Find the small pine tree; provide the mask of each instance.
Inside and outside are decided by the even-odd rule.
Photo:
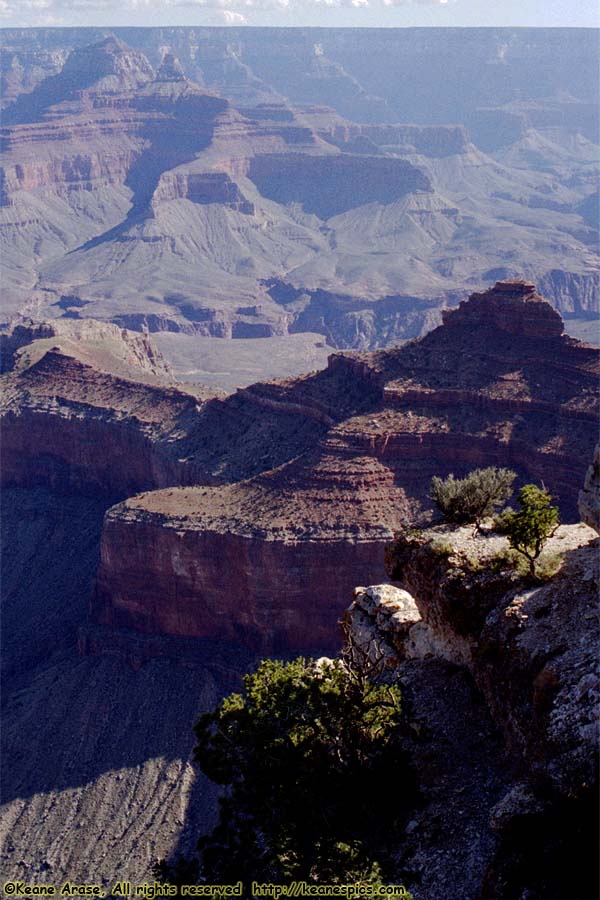
[[[479,528],[482,520],[492,515],[498,507],[507,501],[511,494],[516,473],[511,470],[503,468],[490,467],[474,470],[462,479],[455,479],[452,473],[446,480],[436,476],[431,480],[430,496],[448,523],[461,524],[473,523]]]
[[[551,506],[552,497],[547,491],[531,483],[521,488],[519,495],[520,510],[507,514],[503,522],[503,530],[507,535],[510,547],[522,555],[529,561],[530,575],[535,578],[536,572],[536,562],[541,553],[546,542],[555,532],[559,524],[559,511],[557,506]]]
[[[377,857],[386,857],[384,847],[416,800],[416,785],[399,740],[400,696],[397,686],[373,683],[348,661],[332,660],[318,663],[300,658],[290,662],[263,660],[255,673],[244,677],[244,694],[230,694],[213,712],[203,715],[194,729],[198,740],[194,755],[206,776],[226,788],[220,802],[220,820],[212,832],[199,840],[200,863],[179,858],[173,866],[162,860],[153,867],[154,876],[177,884],[187,877],[210,883],[234,883],[241,879],[247,887],[253,880],[285,883],[298,879],[317,884],[358,883],[374,890],[382,885],[383,872]]]

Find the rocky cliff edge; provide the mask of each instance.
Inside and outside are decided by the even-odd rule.
[[[400,684],[415,738],[413,755],[424,792],[424,805],[408,826],[398,863],[413,875],[412,889],[417,900],[444,895],[450,882],[455,896],[492,900],[547,897],[575,870],[591,893],[572,896],[593,896],[593,840],[598,777],[597,747],[600,706],[598,590],[599,586],[599,538],[587,524],[561,526],[544,551],[561,569],[545,583],[527,583],[506,565],[507,538],[494,534],[474,535],[471,528],[441,528],[398,534],[385,555],[388,573],[402,588],[385,585],[356,589],[354,602],[344,616],[345,640],[356,656],[378,662],[386,680]]]

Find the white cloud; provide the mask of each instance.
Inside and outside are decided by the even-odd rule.
[[[25,11],[49,10],[63,14],[84,10],[97,11],[108,9],[122,11],[127,10],[138,11],[145,10],[162,11],[176,7],[196,7],[206,9],[223,9],[226,14],[241,8],[268,10],[276,8],[300,11],[312,7],[321,6],[344,8],[368,7],[372,9],[418,5],[438,6],[447,4],[449,0],[0,0],[0,13],[17,16]],[[233,16],[226,16],[227,21],[240,22],[235,12]]]

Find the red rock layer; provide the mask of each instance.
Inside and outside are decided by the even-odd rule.
[[[273,446],[269,425],[283,415],[289,430],[300,420],[313,421],[313,430],[303,436],[305,452],[286,464],[226,487],[160,491],[134,498],[111,511],[107,519],[93,612],[96,621],[140,630],[237,639],[256,647],[298,650],[334,648],[339,641],[337,624],[351,584],[373,580],[381,570],[384,546],[395,529],[431,505],[427,495],[432,475],[463,474],[478,466],[497,465],[515,468],[521,481],[542,481],[557,496],[565,517],[576,518],[576,496],[596,438],[598,423],[596,399],[599,352],[563,336],[560,318],[529,284],[500,284],[449,314],[444,325],[420,340],[395,351],[360,356],[334,355],[326,373],[286,384],[257,386],[213,407],[208,414],[226,416],[236,409],[248,426],[227,465],[231,474],[251,445],[261,448]],[[260,437],[256,428],[264,415],[268,424]]]
[[[111,509],[105,520],[101,550],[102,562],[91,603],[92,620],[101,625],[135,630],[144,633],[210,638],[238,643],[260,653],[332,651],[339,642],[336,624],[358,570],[373,580],[384,575],[380,542],[340,540],[334,541],[266,540],[198,527],[194,521],[153,515],[127,503]]]
[[[8,486],[49,486],[55,489],[119,498],[141,490],[186,481],[186,467],[170,450],[169,434],[175,426],[196,413],[196,399],[173,388],[127,380],[101,371],[55,349],[45,353],[39,361],[24,372],[4,376],[2,420],[2,484]]]

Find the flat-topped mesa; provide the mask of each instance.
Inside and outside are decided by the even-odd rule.
[[[226,172],[201,172],[197,173],[183,172],[166,172],[161,175],[152,199],[152,204],[178,199],[186,199],[199,205],[215,204],[235,210],[247,215],[253,215],[255,210],[254,204],[247,200],[237,184],[230,177]]]
[[[558,338],[564,333],[564,326],[561,316],[537,291],[533,283],[520,280],[497,281],[493,288],[481,293],[474,293],[456,309],[442,311],[443,324],[452,327],[490,327],[514,334],[536,338]]]

